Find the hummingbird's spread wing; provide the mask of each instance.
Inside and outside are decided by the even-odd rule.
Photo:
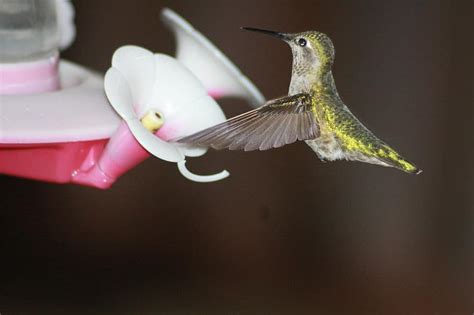
[[[209,146],[215,149],[222,149],[227,148],[231,150],[237,150],[242,149],[246,151],[259,150],[265,150],[273,148],[277,148],[294,142],[298,140],[305,140],[314,139],[319,136],[319,127],[312,111],[312,100],[309,94],[303,93],[273,100],[268,102],[260,108],[247,112],[232,118],[222,123],[185,137],[178,139],[177,142],[205,146]]]

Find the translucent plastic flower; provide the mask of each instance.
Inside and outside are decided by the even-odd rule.
[[[104,85],[106,94],[111,104],[120,116],[124,119],[135,138],[148,152],[163,160],[178,163],[178,167],[183,176],[191,180],[201,182],[208,182],[223,179],[230,174],[226,171],[208,176],[201,176],[193,174],[185,168],[185,156],[197,157],[206,153],[207,148],[191,146],[168,142],[171,139],[188,135],[224,121],[225,116],[218,104],[208,94],[205,88],[192,72],[175,59],[163,54],[155,54],[143,48],[134,46],[125,46],[118,49],[113,55],[112,66],[106,73]]]

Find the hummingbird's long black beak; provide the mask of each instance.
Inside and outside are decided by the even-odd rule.
[[[279,32],[261,29],[250,27],[241,27],[242,30],[252,31],[253,32],[257,32],[272,36],[280,39],[286,41],[290,39],[289,35],[288,34]]]

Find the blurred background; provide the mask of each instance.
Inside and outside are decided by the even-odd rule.
[[[289,32],[317,29],[330,35],[336,47],[335,80],[343,100],[368,127],[425,171],[417,177],[399,171],[355,162],[322,163],[303,142],[266,152],[209,151],[203,158],[189,160],[188,165],[194,172],[207,174],[226,168],[232,173],[231,178],[213,184],[197,184],[180,177],[175,165],[152,158],[124,176],[108,192],[74,185],[56,185],[0,176],[0,314],[77,314],[81,313],[146,314],[470,314],[474,313],[474,262],[473,71],[473,1],[320,1],[310,0],[170,1],[140,0],[132,1],[75,1],[77,38],[63,57],[103,73],[108,69],[114,50],[123,44],[136,44],[157,52],[174,53],[174,39],[158,19],[159,12],[166,5],[181,14],[227,54],[269,99],[286,94],[290,78],[291,54],[288,46],[274,39],[240,31],[239,26],[253,26]],[[247,104],[235,99],[221,102],[228,117],[250,109]]]

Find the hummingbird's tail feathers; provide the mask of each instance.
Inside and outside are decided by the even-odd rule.
[[[267,150],[273,148],[277,148],[294,142],[298,140],[308,140],[317,138],[319,135],[319,128],[313,113],[311,96],[307,94],[299,94],[270,101],[262,107],[242,114],[232,118],[222,123],[185,137],[176,140],[177,142],[203,146],[209,146],[215,149],[246,150],[244,151],[261,150]]]
[[[386,150],[379,150],[377,157],[380,161],[384,163],[388,166],[396,168],[410,174],[414,174],[416,175],[421,174],[422,170],[418,168],[418,167],[401,156],[394,150],[388,147]]]

